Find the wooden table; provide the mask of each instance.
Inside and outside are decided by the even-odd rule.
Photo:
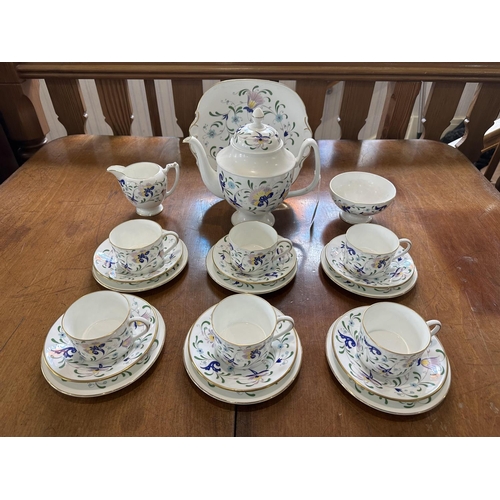
[[[214,197],[204,186],[189,147],[172,138],[73,136],[50,142],[0,187],[1,253],[0,266],[2,281],[0,348],[0,436],[498,436],[500,432],[500,334],[500,195],[459,152],[444,144],[428,141],[320,141],[322,178],[319,191],[288,200],[288,209],[275,211],[277,232],[293,240],[300,261],[296,277],[287,287],[262,296],[285,313],[294,317],[303,348],[303,363],[297,380],[282,394],[270,401],[250,406],[236,406],[216,401],[199,390],[186,375],[182,359],[182,347],[189,328],[201,313],[231,293],[214,282],[205,271],[206,252],[231,229],[229,204]],[[427,319],[437,318],[444,324],[439,336],[449,358],[453,372],[450,391],[441,405],[427,413],[414,416],[393,416],[370,408],[347,393],[332,374],[325,355],[325,338],[330,325],[344,312],[376,301],[341,289],[327,277],[320,266],[320,250],[333,238],[344,233],[350,226],[341,220],[328,192],[328,182],[335,174],[350,170],[371,171],[388,178],[398,187],[394,205],[376,217],[376,222],[413,241],[412,256],[420,273],[415,288],[393,301],[410,306]],[[111,164],[127,164],[146,159],[163,165],[176,160],[181,166],[180,183],[174,194],[165,201],[165,210],[153,218],[164,227],[178,232],[189,250],[189,264],[177,278],[159,288],[138,294],[159,310],[167,323],[167,342],[156,364],[139,380],[123,390],[104,397],[83,399],[62,395],[47,384],[40,371],[40,355],[48,330],[69,305],[82,295],[102,289],[91,275],[93,253],[115,225],[137,216],[107,168]],[[297,187],[310,181],[311,169],[306,166],[296,183]],[[309,227],[318,194],[320,200],[313,226]]]

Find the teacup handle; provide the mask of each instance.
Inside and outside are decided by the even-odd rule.
[[[398,258],[406,254],[410,249],[412,245],[411,241],[409,239],[405,238],[401,238],[400,240],[399,238],[399,243],[402,247],[404,243],[406,246],[403,250],[402,252],[396,254],[394,258]]]
[[[164,240],[166,236],[173,236],[175,240],[174,244],[171,245],[167,248],[162,251],[165,253],[167,253],[175,247],[179,242],[179,237],[177,233],[173,231],[169,231],[165,230],[162,229],[162,235]]]
[[[175,170],[175,176],[174,183],[170,190],[167,191],[164,196],[164,199],[170,195],[174,191],[177,186],[179,179],[179,164],[176,162],[172,162],[174,163],[167,164],[165,168],[161,168],[166,178],[168,171],[172,168],[176,169]]]
[[[281,253],[277,255],[279,257],[288,252],[291,252],[293,248],[293,244],[292,244],[291,240],[288,239],[283,237],[278,237],[277,245],[283,244],[289,247]]]
[[[137,332],[133,332],[131,336],[135,340],[139,338],[149,331],[151,325],[150,321],[142,317],[133,317],[128,319],[128,326],[135,322],[144,324],[147,327],[146,330]]]
[[[273,334],[273,340],[287,333],[292,330],[295,326],[295,324],[293,318],[289,316],[285,315],[277,315],[277,326]],[[278,328],[278,324],[285,321],[287,321],[290,323],[288,325],[284,327],[284,329],[279,330]]]
[[[438,320],[430,320],[425,322],[429,326],[429,328],[434,327],[430,332],[431,336],[432,336],[438,333],[441,328],[442,325],[440,321]]]

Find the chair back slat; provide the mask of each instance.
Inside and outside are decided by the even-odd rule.
[[[85,127],[87,119],[87,114],[78,79],[66,79],[64,80],[51,78],[47,78],[45,81],[49,93],[56,113],[60,122],[65,128],[68,135],[81,134],[85,134]]]
[[[453,82],[440,81],[432,83],[423,114],[424,124],[424,130],[420,138],[439,141],[445,129],[447,129],[454,117],[465,87],[465,82]]]
[[[361,129],[365,125],[369,110],[373,94],[375,83],[374,81],[346,81],[344,85],[344,90],[338,119],[341,131],[341,139],[357,140]]]
[[[407,131],[409,122],[415,101],[421,89],[421,81],[416,82],[408,81],[397,81],[389,84],[379,129],[377,137],[381,139],[404,139]]]
[[[189,128],[195,117],[195,114],[198,103],[203,94],[203,81],[200,79],[172,79],[172,88],[175,111],[177,122],[185,138],[189,133]]]
[[[96,79],[95,82],[105,121],[111,128],[114,135],[131,135],[131,125],[133,120],[133,116],[127,79]]]
[[[492,83],[486,82],[479,84],[468,110],[465,122],[465,134],[456,146],[463,154],[469,158],[471,162],[475,162],[479,157],[484,146],[483,139],[486,132],[493,124],[500,112],[500,83]]]
[[[327,89],[332,85],[331,81],[310,79],[308,80],[301,80],[297,81],[295,91],[301,98],[304,103],[307,113],[309,126],[313,132],[313,136],[321,123],[323,115],[325,102],[325,97]]]
[[[157,95],[154,80],[144,80],[145,89],[151,126],[153,136],[162,136],[162,130],[160,116],[159,112]]]

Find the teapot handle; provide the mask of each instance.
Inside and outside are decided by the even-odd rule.
[[[314,151],[315,161],[315,165],[314,178],[309,186],[298,190],[292,191],[288,193],[287,198],[302,195],[308,193],[314,189],[318,184],[320,180],[320,176],[321,166],[320,161],[319,150],[317,142],[311,138],[307,138],[303,143],[296,158],[296,164],[298,165],[301,158],[306,147],[311,147]]]
[[[172,168],[176,169],[175,170],[175,178],[173,186],[165,193],[164,198],[164,199],[170,195],[175,189],[178,183],[179,179],[179,166],[177,162],[172,162],[174,163],[167,164],[165,168],[161,168],[166,178],[168,171]]]

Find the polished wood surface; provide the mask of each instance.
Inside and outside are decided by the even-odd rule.
[[[205,189],[189,147],[172,138],[103,137],[76,135],[50,142],[0,186],[0,271],[3,283],[0,340],[0,436],[481,436],[500,435],[499,326],[500,266],[500,193],[455,149],[435,141],[319,141],[323,175],[319,190],[288,200],[286,208],[275,212],[277,232],[293,240],[299,263],[297,275],[287,287],[262,296],[285,313],[294,317],[304,353],[300,375],[284,393],[266,403],[239,407],[214,400],[194,387],[183,367],[182,346],[189,329],[200,313],[232,293],[213,282],[206,272],[205,258],[211,246],[229,231],[232,208]],[[333,376],[324,354],[327,329],[340,315],[357,306],[373,304],[375,300],[354,295],[331,282],[320,266],[320,251],[333,237],[345,233],[349,225],[342,221],[327,189],[333,175],[350,170],[370,171],[385,176],[397,186],[397,198],[391,207],[377,216],[375,221],[414,241],[411,253],[420,274],[415,289],[393,301],[410,306],[427,319],[438,319],[444,324],[439,336],[452,366],[452,384],[448,395],[439,407],[418,416],[395,416],[373,410],[349,395]],[[123,195],[115,178],[105,170],[110,164],[127,164],[141,160],[153,161],[163,165],[176,160],[181,166],[179,188],[164,202],[164,212],[152,218],[164,227],[178,232],[189,250],[189,265],[176,279],[157,289],[137,294],[159,309],[167,324],[167,342],[157,362],[141,379],[113,395],[83,400],[63,395],[48,386],[40,371],[40,356],[47,331],[70,304],[83,295],[101,289],[91,275],[93,252],[117,224],[138,216]],[[309,162],[297,180],[296,188],[310,182],[312,174]],[[312,227],[310,223],[318,196],[320,202]]]

